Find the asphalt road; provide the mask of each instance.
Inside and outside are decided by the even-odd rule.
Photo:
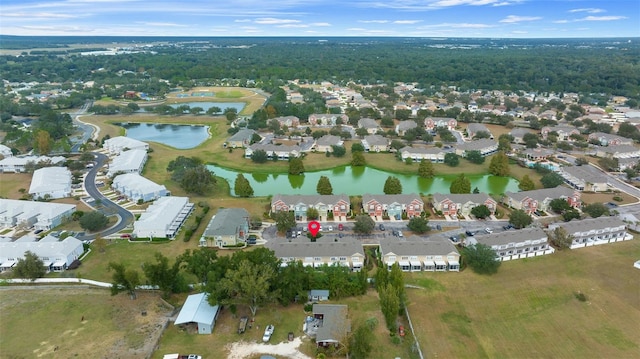
[[[81,240],[89,240],[93,239],[98,235],[102,237],[110,235],[118,232],[134,222],[134,215],[127,210],[119,206],[104,196],[102,194],[98,189],[95,182],[96,176],[98,172],[104,165],[108,158],[106,155],[97,152],[93,152],[96,158],[96,164],[86,175],[84,183],[85,191],[93,198],[93,202],[99,201],[102,207],[101,211],[108,215],[115,214],[119,219],[115,225],[100,232],[86,235],[77,238]]]

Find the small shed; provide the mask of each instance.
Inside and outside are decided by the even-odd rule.
[[[212,306],[208,303],[208,293],[200,293],[188,296],[175,321],[175,325],[196,323],[198,334],[211,334],[213,330],[220,308],[218,305]]]
[[[316,302],[321,301],[325,301],[329,300],[329,290],[310,290],[309,292],[308,299],[309,301]]]

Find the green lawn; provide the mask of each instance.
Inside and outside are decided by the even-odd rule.
[[[637,333],[640,320],[640,293],[637,279],[640,271],[632,266],[634,261],[640,258],[640,242],[634,241],[625,242],[562,252],[530,259],[505,262],[495,276],[479,276],[469,270],[459,273],[422,273],[409,275],[409,282],[427,288],[426,290],[409,290],[410,311],[422,349],[427,357],[490,358],[614,358],[635,358],[640,354],[640,338]],[[587,296],[587,302],[580,302],[574,295],[581,292]]]

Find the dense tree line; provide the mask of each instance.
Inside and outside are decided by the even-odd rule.
[[[431,39],[340,39],[324,42],[319,42],[304,38],[295,39],[289,38],[211,39],[212,44],[250,45],[205,50],[174,46],[154,49],[158,54],[139,53],[114,56],[90,57],[76,55],[56,56],[49,54],[22,57],[0,56],[0,70],[8,81],[40,81],[44,78],[56,82],[97,80],[101,83],[121,78],[131,85],[154,79],[167,79],[175,85],[206,85],[220,79],[237,79],[237,85],[255,84],[259,86],[283,79],[301,79],[311,82],[330,80],[345,83],[352,81],[362,84],[392,83],[396,81],[416,82],[424,89],[433,84],[457,84],[463,89],[509,89],[527,91],[600,93],[617,94],[638,98],[640,48],[631,43],[623,49],[607,48],[607,42],[563,39],[551,40],[463,40],[479,44],[478,48],[461,50],[434,47]],[[146,92],[162,94],[167,88],[157,88]],[[498,41],[507,47],[498,46]],[[153,81],[160,87],[161,82]]]

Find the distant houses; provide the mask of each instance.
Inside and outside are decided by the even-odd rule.
[[[424,203],[419,194],[409,194],[379,195],[363,194],[362,201],[363,211],[376,220],[381,220],[386,217],[397,219],[408,218],[419,216],[424,210]]]
[[[273,196],[271,203],[271,211],[275,213],[281,211],[291,211],[294,213],[296,220],[302,221],[306,221],[308,209],[313,208],[317,210],[321,221],[326,221],[331,216],[334,220],[341,221],[345,221],[350,210],[350,199],[346,194],[334,195],[288,195],[278,194]]]
[[[579,191],[565,186],[557,186],[559,187],[533,190],[529,191],[513,192],[506,192],[501,202],[512,208],[522,210],[529,214],[533,214],[537,211],[541,211],[546,212],[549,208],[550,202],[555,199],[565,199],[571,207],[578,208],[581,206],[581,195]]]

